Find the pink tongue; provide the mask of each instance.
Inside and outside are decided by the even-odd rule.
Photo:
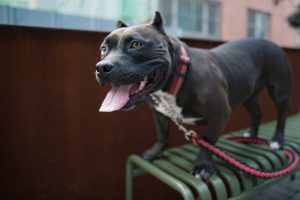
[[[128,102],[129,98],[129,91],[133,84],[129,85],[113,86],[112,87],[110,91],[109,91],[104,100],[99,110],[101,112],[110,112],[115,111],[120,109]]]

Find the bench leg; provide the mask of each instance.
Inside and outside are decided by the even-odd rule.
[[[126,189],[125,194],[126,192],[126,200],[133,200],[133,177],[134,179],[133,174],[133,163],[129,160],[131,159],[128,159],[126,165]]]
[[[133,166],[134,164],[141,168],[161,181],[168,185],[175,190],[180,193],[184,200],[195,200],[195,199],[192,192],[186,184],[172,176],[154,166],[152,164],[136,155],[133,155],[128,158],[126,166],[126,200],[133,200],[133,181],[134,175]]]

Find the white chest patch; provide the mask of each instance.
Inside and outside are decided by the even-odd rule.
[[[183,116],[182,113],[182,108],[177,105],[176,100],[176,96],[169,94],[160,90],[151,95],[152,98],[155,102],[154,109],[164,115],[183,124],[189,124],[194,125],[197,123],[195,122],[204,118],[188,118]]]

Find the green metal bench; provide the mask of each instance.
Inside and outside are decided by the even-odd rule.
[[[189,174],[193,167],[193,163],[197,155],[198,149],[194,144],[188,144],[182,146],[168,149],[163,154],[163,159],[158,159],[151,163],[142,159],[136,155],[132,155],[127,159],[126,176],[126,200],[133,200],[133,181],[134,177],[139,176],[145,173],[149,173],[175,190],[180,193],[184,200],[194,200],[198,196],[203,200],[214,200],[212,199],[223,200],[227,199],[234,200],[247,199],[263,189],[291,175],[291,174],[272,179],[267,179],[257,178],[246,174],[234,168],[222,160],[216,157],[214,159],[216,166],[217,172],[213,175],[205,182]],[[224,139],[219,139],[216,146],[228,152],[236,158],[253,167],[265,169],[273,169],[281,167],[287,160],[284,154],[278,151],[271,151],[267,148],[256,144],[246,144],[238,143]],[[288,117],[285,135],[285,147],[292,150],[300,154],[300,114]],[[269,139],[273,133],[275,126],[275,120],[261,125],[259,137]],[[244,133],[246,130],[241,130],[230,133],[235,135]],[[300,169],[299,163],[294,172]]]

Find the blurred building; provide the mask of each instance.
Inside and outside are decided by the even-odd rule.
[[[103,31],[110,31],[114,29],[115,21],[120,19],[129,24],[134,24],[148,22],[153,17],[155,10],[160,10],[163,14],[165,18],[165,25],[167,32],[177,36],[227,41],[247,37],[257,37],[271,40],[282,46],[289,47],[300,47],[300,29],[296,30],[288,25],[286,18],[294,12],[297,6],[297,0],[87,0],[0,0],[0,24],[32,25],[37,26],[57,28],[64,28]]]
[[[173,33],[177,35],[192,37],[200,37],[212,39],[220,39],[226,41],[248,37],[255,37],[268,39],[273,41],[282,46],[289,47],[300,46],[300,31],[293,28],[287,23],[287,17],[293,13],[297,6],[296,1],[286,0],[215,0],[204,0],[200,1],[196,0],[165,0],[159,1],[158,8],[164,13],[166,20],[166,26],[170,27]]]
[[[222,9],[221,38],[224,40],[230,40],[239,38],[247,36],[254,37],[260,37],[272,40],[273,41],[282,46],[293,47],[297,45],[297,42],[300,38],[300,32],[290,26],[287,22],[287,17],[293,13],[297,9],[296,1],[286,0],[264,0],[236,1],[231,1],[221,0],[222,5]]]

